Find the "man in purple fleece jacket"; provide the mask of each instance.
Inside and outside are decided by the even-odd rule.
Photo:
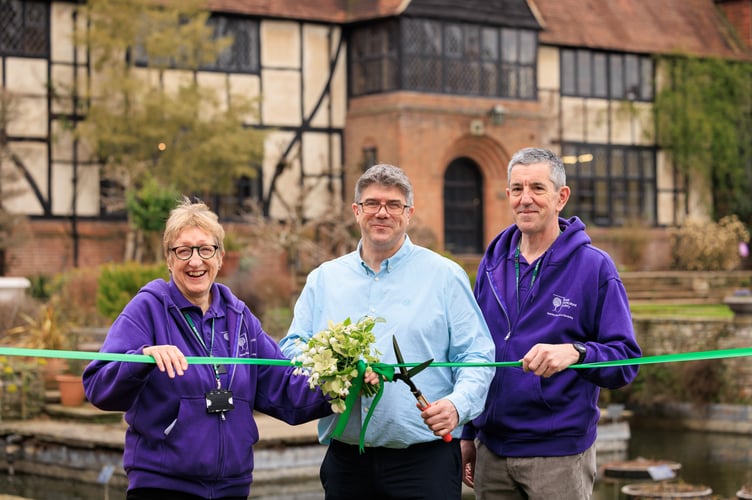
[[[159,279],[146,284],[125,307],[110,329],[102,347],[102,352],[152,355],[156,363],[93,361],[84,371],[84,384],[89,402],[104,410],[124,411],[127,424],[123,462],[128,478],[127,500],[247,499],[252,481],[253,447],[259,437],[253,414],[255,410],[295,424],[331,415],[330,406],[320,391],[310,391],[305,377],[293,375],[293,367],[245,364],[187,364],[186,356],[285,359],[276,342],[263,331],[258,319],[226,286],[214,282],[222,263],[224,231],[216,216],[205,204],[184,199],[170,214],[163,238],[164,253],[171,277],[169,283]]]
[[[599,411],[597,404],[600,387],[615,389],[630,383],[638,372],[637,366],[583,369],[568,369],[569,365],[641,357],[641,352],[634,335],[627,295],[612,259],[605,252],[593,246],[582,221],[575,216],[567,220],[559,217],[570,196],[562,160],[549,150],[528,147],[514,154],[509,164],[507,194],[515,223],[498,235],[488,247],[478,269],[474,292],[496,344],[496,361],[522,361],[522,368],[497,368],[482,414],[464,427],[461,442],[465,483],[475,489],[476,499],[512,500],[591,499],[596,473],[595,441]]]

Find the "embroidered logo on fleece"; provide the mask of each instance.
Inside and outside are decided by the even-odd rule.
[[[552,301],[552,310],[547,312],[547,315],[555,317],[563,317],[569,319],[573,319],[573,315],[569,313],[569,310],[577,307],[577,304],[573,302],[568,298],[563,296],[554,294]]]
[[[240,333],[238,341],[239,342],[238,351],[238,357],[249,357],[249,346],[247,334],[244,330]]]

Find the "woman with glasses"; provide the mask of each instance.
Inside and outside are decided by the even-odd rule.
[[[126,306],[111,327],[101,349],[105,352],[150,355],[155,363],[108,361],[93,361],[84,371],[84,384],[89,402],[104,410],[124,412],[127,425],[123,464],[129,480],[127,499],[248,499],[252,479],[253,459],[252,448],[259,438],[252,412],[260,411],[294,425],[331,414],[330,406],[321,393],[309,390],[306,378],[293,375],[293,367],[234,363],[187,364],[186,357],[285,359],[275,341],[264,332],[258,319],[226,286],[215,282],[224,254],[224,231],[216,215],[202,202],[191,203],[186,197],[169,215],[163,238],[163,247],[170,278],[169,282],[159,279],[146,284]]]

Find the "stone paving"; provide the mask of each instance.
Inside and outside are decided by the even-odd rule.
[[[126,425],[122,420],[122,414],[105,412],[87,403],[79,407],[63,407],[59,405],[46,405],[46,412],[55,417],[45,416],[29,420],[7,421],[0,422],[0,435],[16,434],[59,441],[71,444],[86,444],[90,446],[99,446],[122,449]],[[294,426],[260,413],[255,416],[260,435],[260,440],[256,447],[269,447],[284,444],[317,444],[316,421]]]

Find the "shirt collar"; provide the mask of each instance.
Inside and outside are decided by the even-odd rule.
[[[395,268],[409,255],[414,247],[414,245],[407,234],[405,234],[405,238],[402,245],[397,252],[390,257],[382,261],[380,273],[385,272],[389,273]],[[368,273],[373,273],[369,266],[360,257],[360,266]],[[359,257],[361,254],[362,240],[360,240],[356,251]]]

